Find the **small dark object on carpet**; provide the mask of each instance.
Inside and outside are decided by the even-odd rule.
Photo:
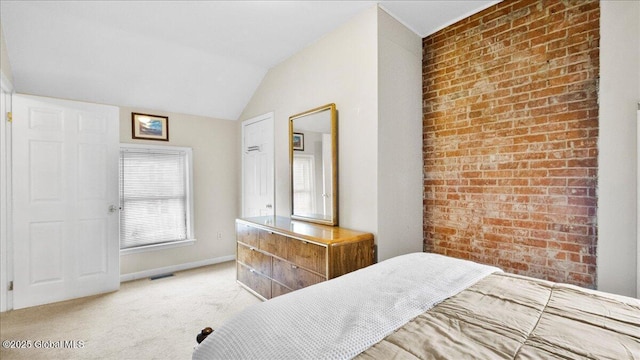
[[[196,339],[198,344],[199,344],[209,335],[214,331],[211,327],[207,327],[203,329],[200,334],[198,334]]]
[[[166,274],[162,274],[149,277],[150,280],[155,280],[163,278],[175,276],[174,275],[173,273],[168,273]]]

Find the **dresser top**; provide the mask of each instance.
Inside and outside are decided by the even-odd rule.
[[[329,245],[364,240],[369,239],[373,239],[373,234],[339,227],[323,225],[294,220],[288,217],[276,216],[263,216],[256,217],[237,219],[237,222],[249,224],[267,230],[275,231],[291,237],[300,238]]]

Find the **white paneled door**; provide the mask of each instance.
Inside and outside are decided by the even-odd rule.
[[[243,217],[275,215],[274,198],[274,165],[273,112],[245,121],[242,125],[242,139],[243,193]]]
[[[13,95],[12,157],[14,280],[13,304],[16,309],[111,291],[119,289],[118,181],[119,111],[117,107],[22,95]]]

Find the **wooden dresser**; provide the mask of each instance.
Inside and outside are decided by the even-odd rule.
[[[278,217],[269,216],[240,219],[236,219],[237,243],[237,281],[246,288],[263,299],[268,299],[311,285],[324,281],[373,264],[374,258],[374,243],[373,234],[336,227],[315,224],[292,220],[287,217]]]

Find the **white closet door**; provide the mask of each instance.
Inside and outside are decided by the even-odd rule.
[[[243,122],[242,127],[242,153],[243,179],[242,200],[243,206],[242,217],[275,215],[274,200],[274,158],[273,113],[269,113]]]
[[[13,304],[16,309],[111,291],[119,289],[118,180],[119,112],[117,107],[22,95],[13,95],[12,152],[14,281]]]

